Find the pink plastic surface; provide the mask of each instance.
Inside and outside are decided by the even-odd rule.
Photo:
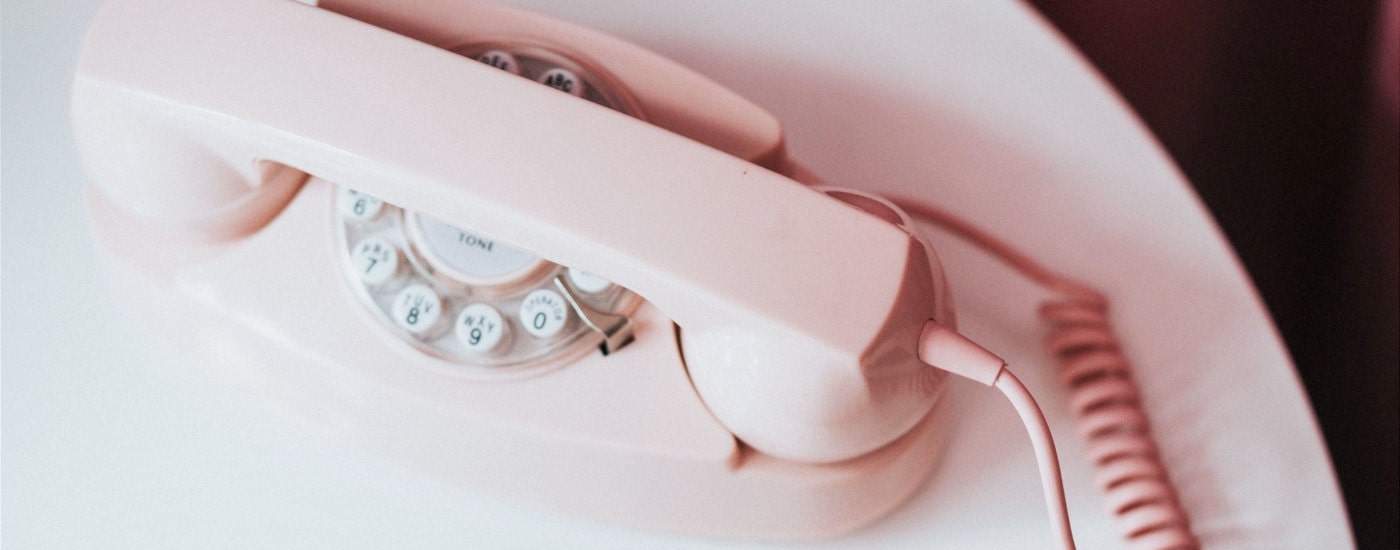
[[[690,69],[610,35],[534,13],[488,3],[448,0],[402,0],[389,3],[366,0],[340,0],[318,3],[318,7],[346,15],[447,50],[483,41],[534,45],[591,62],[617,79],[638,101],[642,117],[652,123],[725,152],[773,169],[783,168],[782,130],[778,121],[766,111]]]

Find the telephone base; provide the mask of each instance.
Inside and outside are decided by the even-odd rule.
[[[235,242],[184,240],[122,214],[89,188],[89,213],[102,263],[117,302],[150,337],[188,360],[190,373],[297,418],[329,442],[383,455],[435,478],[485,496],[524,503],[554,512],[649,530],[734,539],[811,539],[840,535],[872,523],[900,505],[921,486],[943,453],[948,431],[942,397],[916,428],[878,451],[836,464],[812,465],[778,459],[747,449],[712,419],[692,391],[679,358],[673,327],[647,306],[637,312],[636,342],[605,358],[595,350],[570,364],[526,378],[487,380],[448,376],[386,346],[394,340],[375,337],[373,319],[361,319],[331,260],[330,187],[312,179],[283,214],[259,233]],[[303,311],[303,318],[282,324],[273,321],[293,310]],[[284,269],[289,258],[305,262],[299,269]]]

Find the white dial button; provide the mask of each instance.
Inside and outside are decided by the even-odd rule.
[[[416,335],[423,335],[429,333],[437,324],[441,316],[442,305],[441,300],[437,293],[427,286],[422,284],[414,284],[398,292],[392,305],[391,312],[394,322],[402,328]]]
[[[571,94],[575,96],[582,96],[584,92],[584,84],[573,72],[562,68],[553,68],[541,75],[538,79],[539,82],[554,88]]]
[[[364,221],[372,219],[378,215],[383,209],[383,203],[380,199],[347,187],[341,187],[339,193],[339,208],[343,216],[356,221]]]
[[[518,76],[519,72],[519,66],[514,56],[507,52],[500,50],[489,50],[479,55],[474,58],[478,61]]]
[[[605,279],[577,269],[569,268],[567,271],[567,276],[573,287],[583,292],[591,294],[599,293],[611,287],[612,283]]]
[[[386,240],[379,238],[369,238],[361,241],[355,246],[351,254],[351,261],[361,281],[369,287],[380,287],[392,279],[398,273],[400,262],[400,256],[398,250]]]
[[[560,294],[552,290],[546,289],[537,289],[527,295],[520,307],[519,314],[519,320],[527,332],[538,338],[547,338],[558,334],[568,322],[570,314],[570,310],[568,305]]]
[[[499,346],[502,341],[507,329],[504,319],[496,309],[484,303],[475,303],[466,307],[458,316],[455,329],[455,334],[460,343],[471,352],[481,354],[487,353]]]
[[[451,275],[468,283],[481,284],[498,284],[520,275],[543,262],[539,257],[484,236],[466,231],[424,215],[417,215],[417,219],[423,242],[430,256],[452,271]]]

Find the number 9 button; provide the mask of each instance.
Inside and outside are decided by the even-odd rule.
[[[468,351],[478,354],[484,354],[492,352],[501,344],[507,331],[507,326],[505,320],[495,308],[483,303],[473,303],[462,310],[458,317],[454,331],[458,340]]]

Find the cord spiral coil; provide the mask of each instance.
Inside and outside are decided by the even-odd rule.
[[[1045,347],[1060,363],[1059,379],[1069,390],[1069,405],[1074,416],[1077,430],[1087,442],[1087,452],[1095,470],[1095,483],[1106,497],[1106,501],[1129,550],[1183,550],[1200,548],[1199,542],[1189,528],[1189,521],[1159,455],[1131,368],[1108,321],[1106,301],[1081,289],[1067,298],[1050,301],[1041,306],[1040,317],[1052,326]]]
[[[1060,362],[1059,378],[1068,390],[1069,403],[1078,431],[1087,442],[1086,448],[1095,473],[1095,482],[1102,493],[1129,550],[1193,550],[1201,548],[1159,454],[1128,359],[1122,351],[1108,316],[1108,301],[1102,294],[1083,284],[1052,271],[1015,248],[970,223],[935,206],[913,200],[892,198],[899,206],[917,218],[936,225],[982,248],[1037,284],[1060,295],[1042,304],[1039,316],[1051,326],[1045,349]]]

